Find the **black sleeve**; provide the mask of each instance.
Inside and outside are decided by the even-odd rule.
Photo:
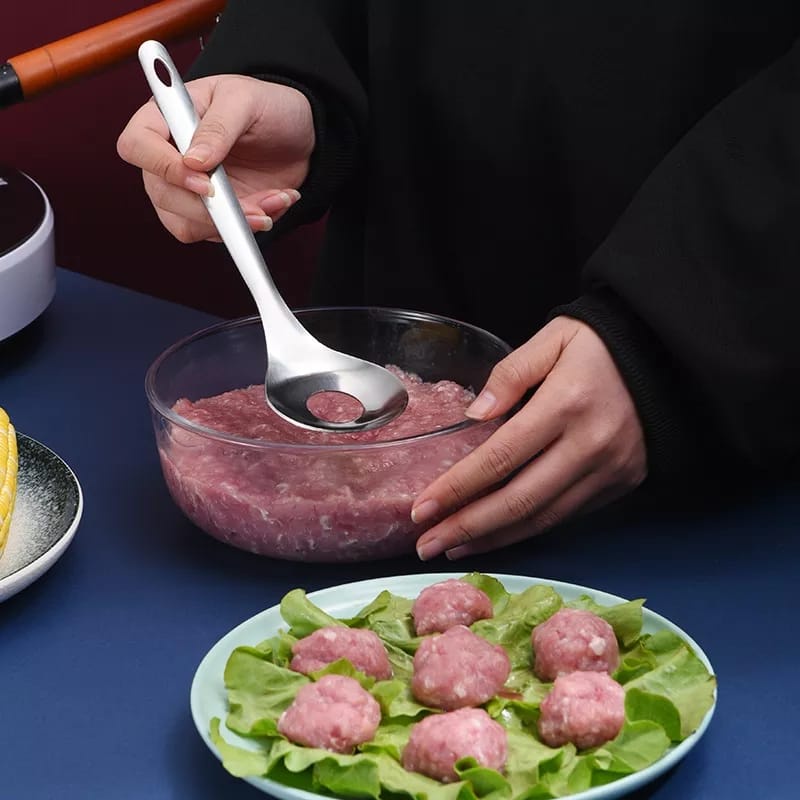
[[[687,478],[720,466],[764,472],[796,465],[800,451],[800,336],[797,299],[800,295],[800,42],[782,58],[723,101],[692,129],[651,175],[611,233],[584,268],[584,294],[574,302],[553,311],[586,321],[602,336],[630,388],[645,429],[651,475]]]
[[[300,189],[303,198],[286,216],[294,226],[321,217],[337,193],[357,171],[368,119],[366,94],[360,78],[366,47],[363,3],[356,0],[230,0],[206,46],[189,71],[186,80],[214,74],[243,74],[293,86],[306,94],[312,105],[316,136],[316,145],[308,178]]]

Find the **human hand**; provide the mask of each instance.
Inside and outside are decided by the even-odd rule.
[[[310,156],[316,143],[310,104],[303,94],[293,88],[244,76],[222,75],[190,81],[186,85],[201,119],[189,150],[183,157],[170,141],[168,127],[153,99],[146,103],[132,116],[117,140],[117,153],[125,161],[142,169],[145,189],[163,225],[180,241],[186,243],[204,240],[220,240],[200,197],[213,191],[207,173],[224,160],[226,172],[253,230],[267,230],[299,197],[297,190],[307,175]]]
[[[489,551],[541,533],[579,512],[605,504],[638,486],[646,478],[647,466],[643,432],[632,399],[604,343],[588,325],[570,318],[558,316],[526,343],[496,365],[485,386],[468,411],[470,418],[493,419],[513,408],[530,388],[538,387],[532,397],[487,440],[422,491],[411,508],[414,521],[440,520],[418,539],[418,556],[425,561],[445,552],[449,559]]]

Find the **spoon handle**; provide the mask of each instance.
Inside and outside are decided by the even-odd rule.
[[[203,196],[203,201],[220,235],[254,299],[262,320],[269,320],[273,341],[281,341],[284,335],[305,331],[280,295],[269,272],[261,252],[223,167],[219,165],[208,174],[214,190],[213,196]],[[191,98],[176,67],[164,46],[155,40],[142,42],[138,50],[138,56],[155,101],[168,126],[178,150],[183,155],[189,147],[199,123],[199,118]]]

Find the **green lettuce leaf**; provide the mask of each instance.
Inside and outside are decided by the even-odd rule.
[[[396,679],[378,682],[372,689],[372,693],[381,706],[382,714],[385,719],[394,720],[403,719],[407,722],[431,712],[430,708],[419,703],[414,697],[408,682]]]
[[[661,659],[653,669],[626,683],[626,714],[631,719],[650,719],[663,725],[672,741],[681,741],[697,729],[714,702],[716,679],[686,644]],[[671,712],[669,705],[674,706],[675,714]]]
[[[310,681],[305,675],[274,665],[269,659],[269,654],[255,648],[242,646],[236,648],[228,659],[224,674],[224,680],[228,695],[229,712],[226,721],[228,727],[241,735],[250,736],[273,735],[274,725],[281,712],[291,704],[298,690]]]
[[[290,625],[289,634],[299,639],[304,637],[321,628],[344,624],[321,609],[309,600],[304,589],[294,589],[287,593],[281,601],[280,606],[281,617]]]
[[[286,631],[279,631],[276,635],[256,645],[256,649],[260,650],[269,656],[271,661],[277,666],[288,667],[292,658],[292,647],[297,640],[297,638],[288,634]]]
[[[209,735],[221,757],[224,768],[233,775],[237,777],[248,777],[265,774],[269,766],[269,755],[263,749],[255,750],[248,750],[228,743],[222,736],[219,730],[220,722],[219,718],[213,717],[210,722]]]
[[[359,670],[346,658],[341,658],[328,664],[322,669],[311,672],[309,675],[314,681],[319,680],[323,675],[334,674],[352,678],[358,682],[365,690],[369,691],[375,685],[376,681],[374,677],[366,674]]]
[[[533,627],[551,616],[562,606],[563,601],[551,586],[535,585],[516,595],[510,595],[501,612],[491,618],[477,621],[470,627],[473,631],[494,644],[499,644],[506,648],[512,665],[512,670],[529,670],[532,657],[530,638]],[[512,682],[513,688],[518,689],[516,683]]]
[[[493,606],[494,615],[496,616],[502,613],[507,605],[511,596],[499,580],[491,576],[476,572],[472,572],[461,577],[460,579],[473,585],[484,592],[489,598]]]
[[[414,600],[394,595],[387,591],[382,591],[375,600],[363,609],[354,617],[344,621],[352,627],[369,627],[385,642],[413,656],[421,640],[415,633],[411,611]]]

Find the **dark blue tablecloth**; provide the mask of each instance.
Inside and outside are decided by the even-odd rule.
[[[145,369],[164,347],[214,320],[208,315],[61,270],[55,301],[39,321],[0,346],[0,404],[8,409],[19,430],[51,447],[75,470],[85,494],[85,510],[75,540],[60,560],[38,581],[0,605],[0,798],[7,800],[253,800],[264,795],[226,773],[195,732],[189,710],[189,686],[201,657],[228,629],[274,603],[291,587],[314,589],[368,577],[462,569],[529,575],[576,583],[627,597],[646,597],[648,606],[683,627],[703,648],[719,674],[719,707],[705,736],[676,769],[635,797],[686,800],[789,800],[797,796],[797,758],[800,753],[800,640],[797,620],[800,543],[800,494],[796,482],[699,506],[674,498],[654,510],[625,505],[507,550],[454,564],[442,559],[424,565],[412,557],[360,565],[314,565],[261,559],[221,544],[193,528],[172,504],[161,478],[143,386]]]

